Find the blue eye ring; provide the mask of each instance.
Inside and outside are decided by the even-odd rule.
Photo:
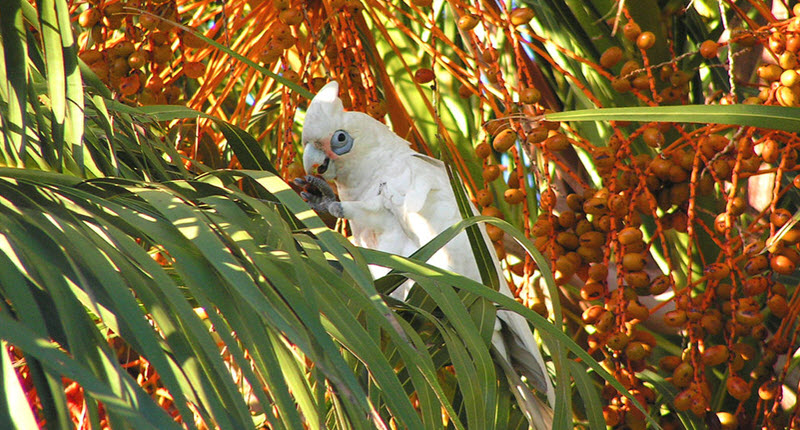
[[[338,155],[342,155],[348,153],[352,148],[354,139],[347,132],[343,130],[336,130],[331,136],[330,143],[332,152]]]

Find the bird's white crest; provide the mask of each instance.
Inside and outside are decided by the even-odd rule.
[[[331,81],[324,86],[317,94],[313,99],[313,102],[319,102],[330,103],[335,101],[338,97],[339,86],[337,81]]]
[[[306,127],[312,125],[312,133],[314,124],[326,124],[333,120],[344,111],[343,105],[341,100],[338,96],[339,88],[338,82],[332,81],[323,87],[311,101],[306,113],[304,132],[306,135]]]

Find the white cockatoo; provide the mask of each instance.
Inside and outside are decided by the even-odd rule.
[[[462,219],[444,164],[440,161],[418,153],[410,148],[410,143],[392,132],[387,126],[364,113],[345,111],[338,95],[338,83],[334,81],[324,86],[312,100],[307,110],[302,133],[304,168],[309,175],[295,182],[306,190],[301,194],[314,210],[349,220],[355,245],[408,257],[440,233]],[[527,320],[514,312],[499,310],[491,343],[500,356],[526,377],[535,388],[546,395],[552,408],[554,391],[538,346]],[[466,233],[462,232],[434,255],[427,263],[481,282],[481,276]],[[537,411],[525,411],[534,428],[549,428],[552,421],[552,410],[527,391],[527,402],[536,404]],[[488,250],[492,253],[500,280],[500,292],[512,297],[487,234],[482,229]],[[402,301],[408,292],[408,282],[391,294]],[[335,180],[340,201],[336,200],[334,193],[326,181]],[[373,276],[379,277],[389,271],[373,272]]]

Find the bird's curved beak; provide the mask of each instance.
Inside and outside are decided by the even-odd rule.
[[[306,173],[311,174],[319,174],[324,178],[330,180],[335,178],[336,174],[335,169],[335,165],[331,162],[331,158],[322,150],[312,143],[310,143],[305,146],[303,157],[303,163]]]

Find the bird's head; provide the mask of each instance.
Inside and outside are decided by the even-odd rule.
[[[364,159],[370,151],[383,144],[396,143],[398,139],[406,145],[407,143],[392,133],[384,124],[361,112],[346,112],[338,96],[339,86],[335,80],[325,85],[311,101],[306,113],[302,134],[302,140],[304,147],[303,162],[306,173],[319,175],[328,180],[335,180],[342,172],[337,172],[337,165],[339,170],[343,169],[345,164],[354,165]]]

